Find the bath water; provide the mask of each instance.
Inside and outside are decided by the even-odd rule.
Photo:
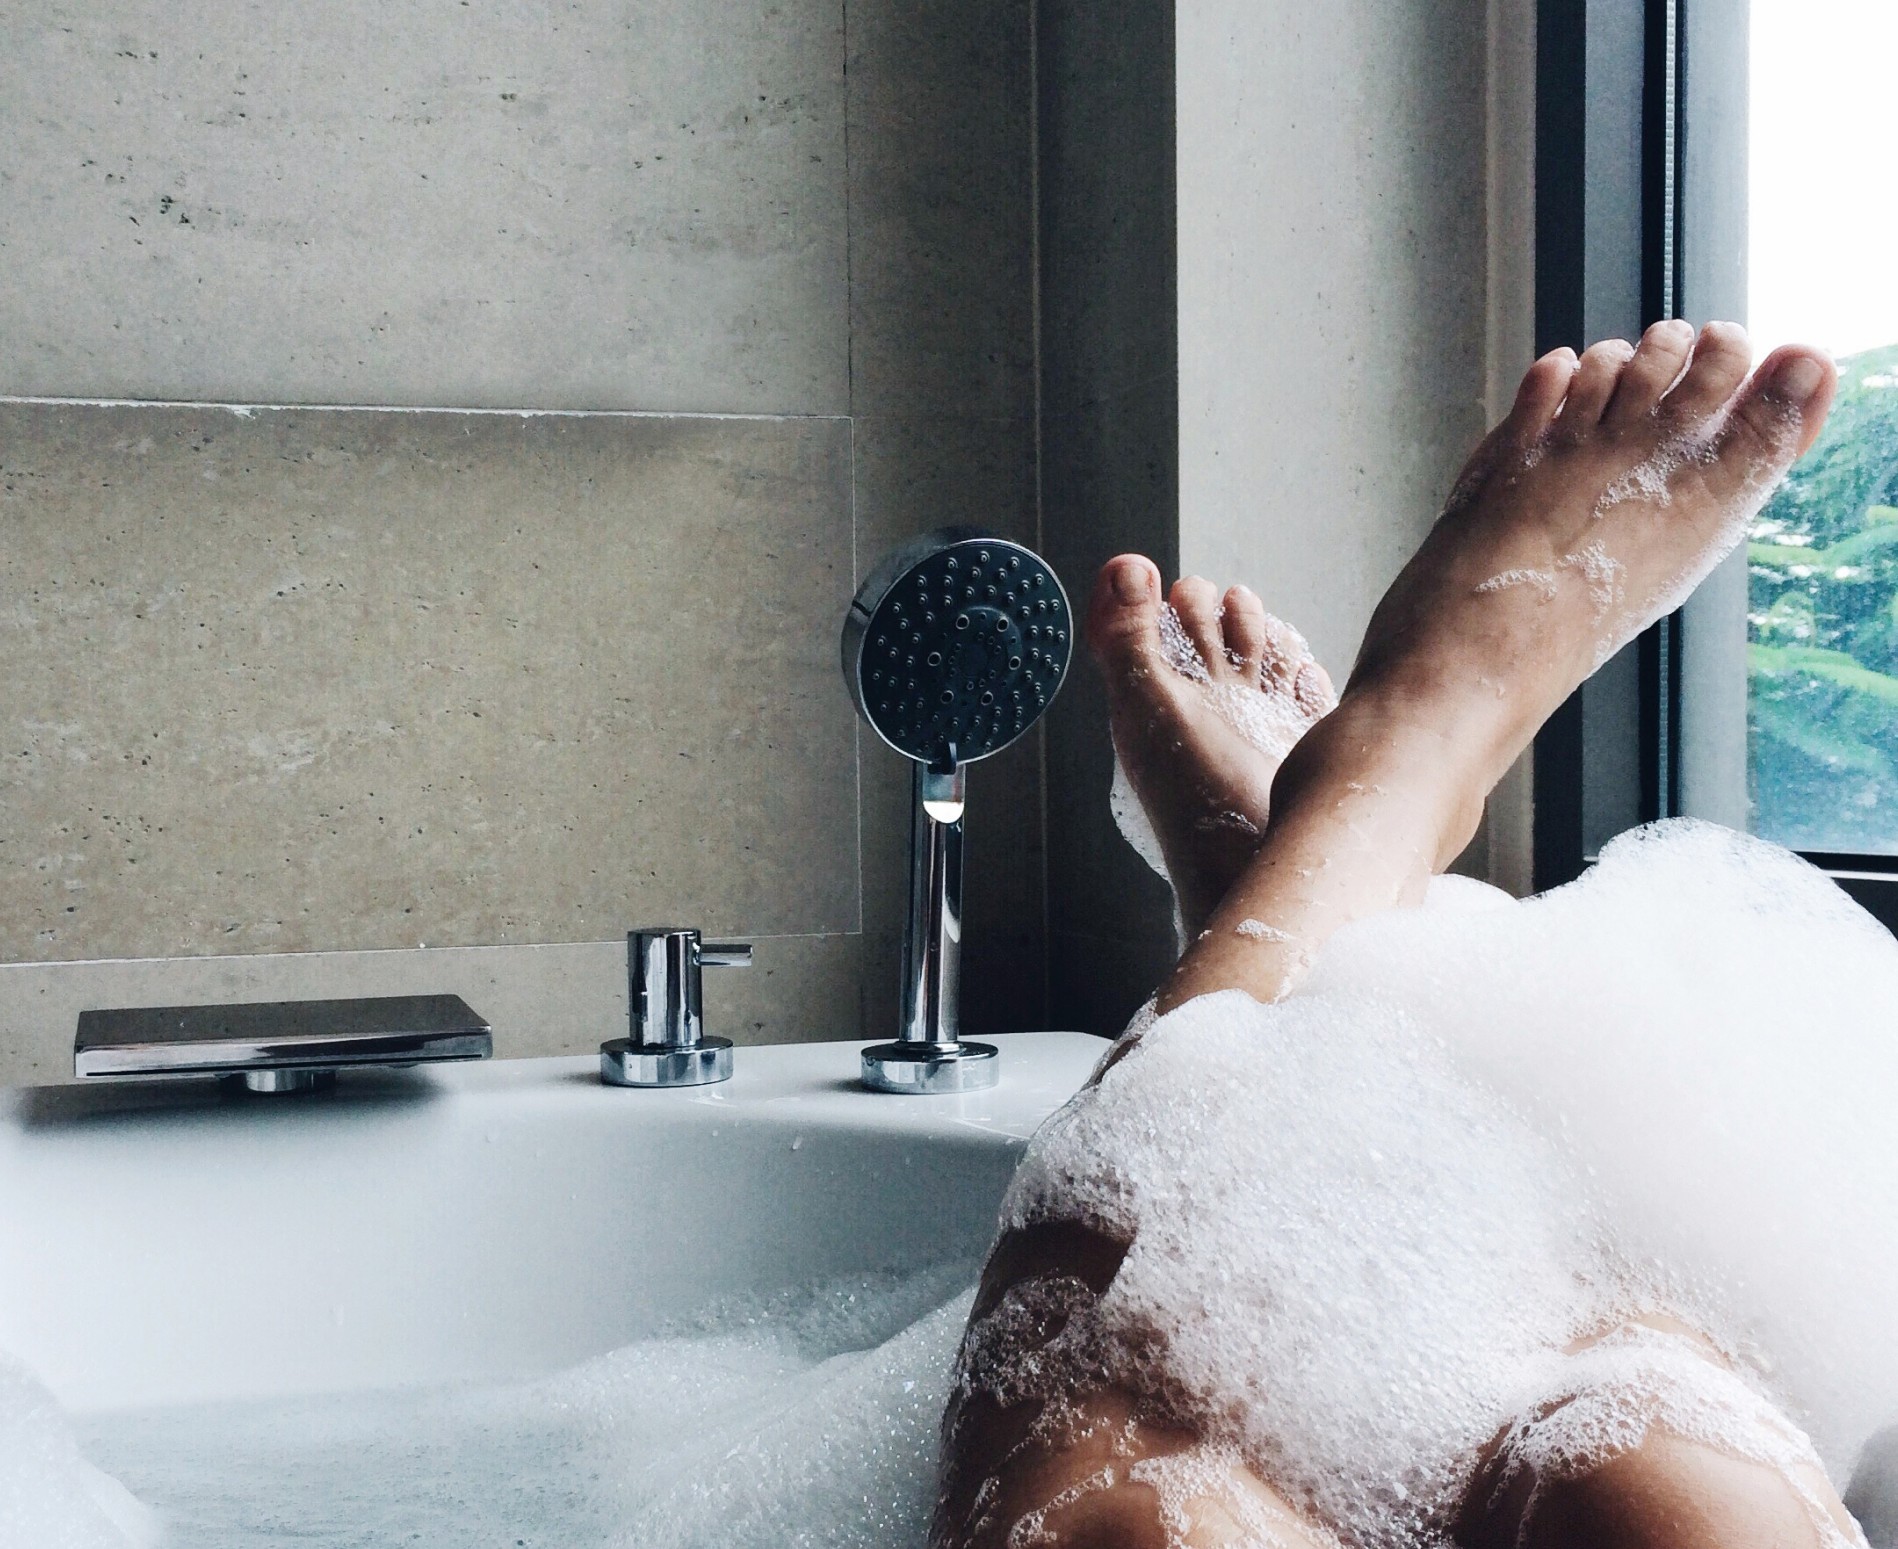
[[[81,1452],[145,1504],[164,1549],[279,1549],[287,1541],[317,1549],[728,1549],[796,1545],[883,1549],[922,1543],[933,1495],[938,1426],[976,1266],[952,1264],[904,1276],[857,1277],[769,1297],[730,1298],[680,1326],[536,1381],[183,1408],[81,1418],[73,1427]],[[36,1536],[46,1514],[32,1524],[0,1518],[5,1549],[96,1549],[142,1541],[137,1533],[56,1539]]]

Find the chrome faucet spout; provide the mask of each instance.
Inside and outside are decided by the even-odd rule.
[[[351,998],[314,1001],[87,1010],[79,1016],[74,1046],[74,1074],[80,1078],[223,1077],[257,1093],[302,1092],[328,1085],[338,1070],[487,1058],[492,1052],[491,1026],[456,995]]]

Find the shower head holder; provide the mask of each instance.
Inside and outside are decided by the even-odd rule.
[[[1052,568],[1031,550],[976,528],[960,527],[934,531],[899,547],[865,580],[847,614],[842,639],[843,672],[858,712],[883,742],[912,761],[911,905],[904,945],[902,1024],[897,1040],[862,1050],[861,1080],[871,1090],[917,1094],[963,1092],[992,1086],[998,1077],[995,1046],[961,1041],[958,1030],[959,953],[962,930],[963,823],[967,766],[1006,748],[1029,730],[1058,693],[1071,659],[1074,633],[1068,598]]]

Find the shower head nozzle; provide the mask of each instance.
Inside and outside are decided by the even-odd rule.
[[[1065,591],[1049,565],[1029,549],[973,528],[948,528],[925,535],[897,549],[865,580],[849,610],[843,632],[843,671],[858,711],[883,740],[903,755],[942,771],[997,753],[1027,731],[1059,691],[1071,659],[1074,628]]]

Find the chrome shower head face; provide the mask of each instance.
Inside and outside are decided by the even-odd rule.
[[[1072,656],[1074,628],[1067,597],[1051,567],[1030,549],[969,527],[932,532],[899,548],[864,581],[847,615],[843,637],[843,671],[858,711],[885,742],[907,757],[943,771],[989,756],[1021,737],[1056,697]]]

